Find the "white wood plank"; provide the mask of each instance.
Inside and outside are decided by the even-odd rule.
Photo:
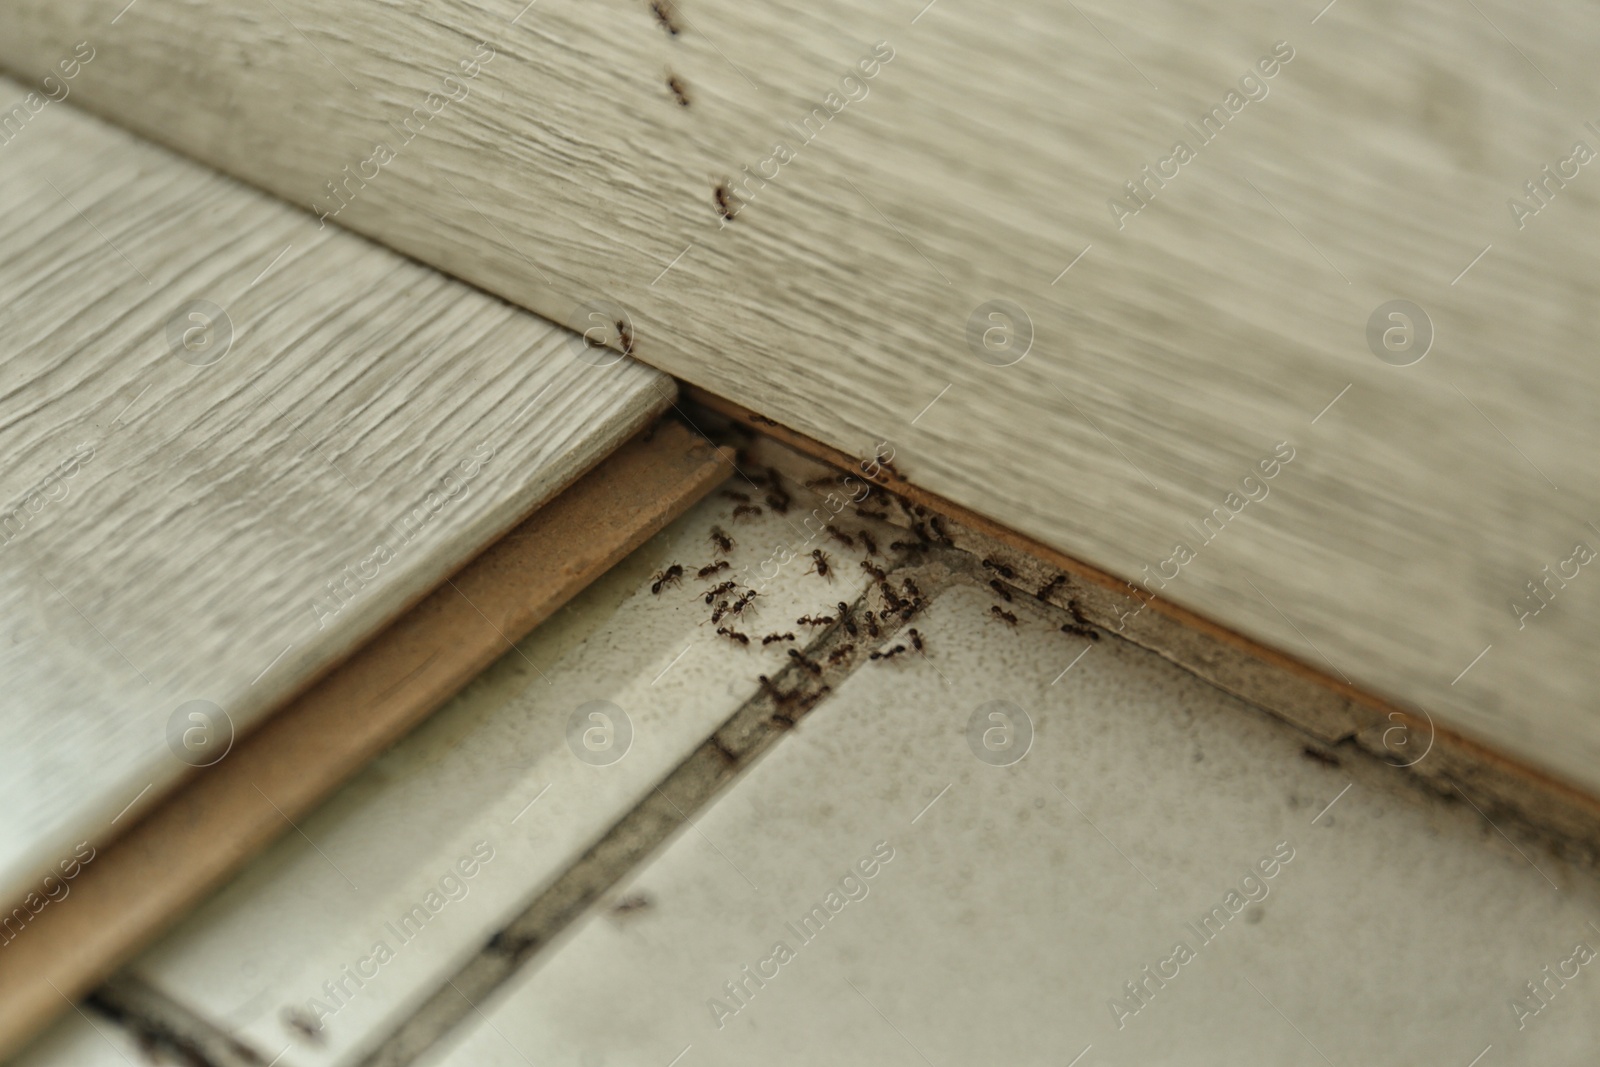
[[[865,578],[848,549],[834,548],[839,574],[825,580],[795,562],[764,588],[755,620],[734,623],[757,639],[749,648],[717,635],[695,571],[713,560],[707,531],[719,525],[737,541],[717,582],[764,559],[774,543],[794,543],[803,513],[733,520],[734,500],[710,496],[534,632],[422,727],[376,762],[288,837],[257,859],[231,885],[128,968],[132,976],[284,1067],[358,1064],[452,974],[759,689],[758,674],[778,675],[794,642],[759,643],[766,632],[809,632],[793,620],[856,597]],[[598,699],[615,703],[631,720],[632,742],[613,763],[592,766],[576,757],[566,737],[574,710]],[[419,930],[400,926],[403,917],[448,878],[451,892]],[[654,575],[676,561],[689,571],[683,583],[652,593]],[[295,1018],[323,1024],[313,1040],[292,1024]],[[475,876],[451,875],[464,858]],[[384,962],[373,950],[380,941],[394,957]],[[346,978],[345,967],[368,973],[365,980]]]
[[[1500,837],[1469,804],[1447,804],[1373,758],[1357,757],[1335,767],[1300,757],[1306,737],[1119,639],[1086,642],[1057,632],[1065,614],[1016,601],[1017,628],[987,619],[994,597],[974,584],[948,589],[918,621],[930,658],[860,668],[708,811],[607,901],[645,895],[654,906],[619,918],[600,907],[419,1063],[432,1067],[505,1067],[527,1063],[1089,1063],[1469,1063],[1492,1044],[1494,1063],[1578,1062],[1600,1037],[1600,986],[1582,975],[1565,983],[1521,1030],[1508,1004],[1581,943],[1600,945],[1591,921],[1600,882],[1523,841]],[[1009,767],[979,761],[971,740],[973,711],[993,700],[1020,705],[1033,727],[1030,747],[1012,732]],[[1195,957],[1150,982],[1148,1003],[1120,1016],[1108,1007],[1182,941]],[[1206,940],[1187,927],[1214,906],[1225,908]],[[1277,852],[1271,878],[1241,876]],[[733,999],[724,984],[742,982],[748,995]],[[794,930],[815,906],[824,919]],[[777,964],[775,942],[793,953]]]
[[[1281,440],[1298,458],[1160,594],[1591,786],[1600,785],[1600,729],[1592,713],[1600,661],[1587,654],[1600,603],[1580,579],[1545,578],[1594,539],[1596,362],[1587,359],[1600,263],[1588,239],[1600,202],[1582,175],[1548,188],[1549,205],[1519,228],[1506,204],[1544,164],[1566,159],[1596,107],[1585,64],[1600,31],[1578,4],[1340,6],[1028,4],[1001,10],[950,3],[747,5],[708,0],[673,5],[674,34],[643,3],[477,2],[329,9],[306,0],[261,0],[197,15],[188,3],[10,0],[0,63],[39,77],[83,39],[99,49],[69,97],[304,204],[335,208],[327,182],[348,182],[336,220],[580,329],[586,302],[605,297],[631,309],[639,357],[855,454],[893,439],[902,469],[920,484],[1119,575],[1154,573]],[[1373,311],[1402,296],[1424,307],[1438,335],[1431,356],[1406,369],[1379,361],[1364,338]],[[1026,360],[1003,369],[980,362],[966,343],[971,313],[997,297],[1024,308],[1036,340]],[[1294,52],[1207,144],[1187,131],[1281,41]],[[1197,154],[1120,225],[1107,203],[1182,137]],[[771,185],[748,184],[731,223],[716,216],[714,186],[775,168],[775,141],[794,152]],[[1511,603],[1535,606],[1527,582],[1547,582],[1557,601],[1521,626]],[[874,77],[841,86],[882,41]],[[381,142],[397,155],[351,179]]]
[[[193,765],[223,759],[230,730],[213,712],[209,749],[184,750],[189,701],[210,701],[240,733],[641,425],[672,395],[662,374],[627,362],[601,367],[576,356],[569,333],[72,109],[54,103],[0,150],[0,198],[8,207],[0,239],[0,286],[8,295],[0,320],[0,443],[5,534],[0,550],[0,678],[0,901],[44,900],[40,874],[72,859],[77,842],[104,842]],[[224,308],[233,335],[214,325],[209,349],[186,350],[181,309],[195,299]],[[27,934],[16,921],[4,940]],[[25,89],[0,82],[7,98]]]

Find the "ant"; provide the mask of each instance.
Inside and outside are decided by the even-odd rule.
[[[847,534],[843,533],[836,527],[830,524],[824,527],[830,537],[847,547],[854,547],[854,539]]]
[[[749,637],[744,634],[726,627],[719,627],[717,631],[719,635],[725,636],[743,645],[749,646]]]
[[[773,633],[763,637],[762,642],[763,646],[769,645],[776,642],[783,641],[794,641],[795,637],[793,633],[785,633],[781,634]]]
[[[731,208],[729,193],[725,184],[719,184],[714,191],[714,196],[718,207],[719,213],[723,219],[732,220],[735,216],[735,211]],[[671,32],[676,33],[676,29]]]
[[[939,516],[934,516],[929,519],[929,526],[933,531],[938,540],[948,545],[954,545],[953,540],[946,531]]]
[[[1018,622],[1017,617],[1013,614],[1000,608],[997,604],[990,608],[990,614],[994,617],[1004,621],[1010,625],[1015,626]]]
[[[791,500],[790,495],[782,488],[778,473],[774,468],[768,468],[768,477],[772,490],[765,495],[766,502],[775,513],[782,515],[787,513]]]
[[[651,9],[657,19],[670,35],[676,36],[680,32],[673,18],[671,0],[652,0]]]
[[[864,621],[870,636],[876,638],[880,636],[880,633],[875,613],[870,610],[864,611]]]
[[[875,540],[869,532],[865,530],[860,530],[857,535],[870,555],[875,555],[879,554],[878,546]]]
[[[989,583],[990,587],[1002,598],[1008,603],[1013,601],[1012,595],[998,579],[991,579]]]
[[[920,653],[924,651],[925,646],[921,636],[916,628],[909,629],[909,636],[912,642],[914,649]]]
[[[736,582],[729,580],[721,583],[707,592],[705,595],[704,602],[709,605],[719,596],[732,590],[738,586]]]
[[[626,357],[631,354],[634,349],[634,340],[630,325],[626,320],[617,320],[616,325],[623,353]]]
[[[719,526],[712,526],[709,535],[709,540],[724,553],[731,551],[736,543]]]
[[[819,675],[823,672],[821,666],[807,657],[797,649],[790,649],[787,654],[793,659],[803,668],[814,675]]]
[[[907,595],[913,600],[919,602],[923,599],[920,590],[912,579],[908,577],[903,582],[903,588]]]
[[[715,624],[719,622],[729,609],[729,602],[724,600],[716,607],[711,618],[711,622]]]
[[[730,490],[723,490],[721,494],[725,498],[733,500],[739,503],[743,503],[747,504],[751,502],[751,497],[747,494],[742,492]]]
[[[857,628],[853,620],[849,616],[849,608],[847,604],[841,601],[837,605],[839,616],[843,623],[848,633],[852,636],[857,636],[858,632]]]
[[[929,547],[929,543],[921,542],[894,541],[890,545],[890,549],[901,552],[918,552],[927,551]]]
[[[637,894],[620,899],[610,907],[610,912],[615,915],[626,915],[639,910],[649,908],[652,903],[649,897],[642,894]]]
[[[830,625],[836,620],[831,616],[822,616],[824,615],[813,616],[808,614],[797,620],[797,624],[801,625],[820,626]]]
[[[828,555],[820,549],[814,549],[812,552],[812,557],[814,561],[812,569],[820,576],[826,578],[831,574]]]
[[[652,585],[652,594],[659,595],[663,587],[678,584],[681,580],[683,573],[683,568],[675,562],[665,570],[657,573],[654,577],[654,581]]]
[[[875,651],[870,654],[870,659],[875,660],[887,660],[907,650],[904,645],[897,644],[887,651]]]
[[[673,92],[680,106],[685,107],[690,106],[690,101],[683,84],[675,75],[668,78],[667,84]]]
[[[886,581],[887,576],[885,571],[871,563],[871,560],[862,560],[860,565],[862,569],[868,573],[876,580],[880,582]]]
[[[738,598],[733,604],[730,610],[734,616],[742,615],[745,610],[760,594],[755,590],[749,590]]]
[[[697,573],[698,579],[704,579],[712,576],[723,570],[729,569],[731,565],[726,560],[719,560],[714,563],[701,568]]]
[[[751,504],[739,504],[733,510],[732,515],[734,519],[738,519],[744,516],[758,516],[762,514],[761,507]]]
[[[1096,641],[1100,639],[1100,633],[1088,626],[1074,623],[1067,623],[1060,626],[1061,632],[1071,635],[1083,637]]]
[[[836,665],[843,661],[855,648],[855,644],[847,644],[840,647],[828,655],[828,665]]]
[[[766,675],[759,675],[758,680],[762,689],[777,703],[781,706],[794,699],[794,693],[786,693],[778,688]]]
[[[1066,576],[1063,574],[1058,574],[1038,590],[1035,594],[1036,598],[1041,601],[1046,601],[1060,586],[1066,582]]]
[[[1015,573],[1013,569],[1005,564],[997,561],[991,558],[984,558],[981,563],[984,567],[995,571],[1003,577],[1009,580],[1015,578]]]
[[[857,515],[861,517],[881,521],[887,521],[888,517],[887,513],[870,511],[858,506],[855,510]]]
[[[1308,745],[1303,748],[1302,755],[1306,758],[1314,760],[1328,766],[1340,766],[1340,762],[1337,757],[1314,748]]]

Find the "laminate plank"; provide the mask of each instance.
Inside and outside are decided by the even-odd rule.
[[[1467,803],[1446,803],[1375,759],[1352,753],[1306,759],[1307,737],[1116,636],[1062,639],[1068,612],[1016,598],[1016,626],[989,618],[996,599],[977,566],[942,589],[924,581],[933,603],[916,619],[928,655],[863,664],[654,858],[629,876],[417,1063],[421,1067],[506,1067],[528,1063],[1072,1063],[1468,1063],[1492,1044],[1497,1063],[1579,1062],[1600,1036],[1600,986],[1573,976],[1598,940],[1588,921],[1600,896],[1595,870],[1549,857],[1518,833],[1503,838]],[[1559,965],[1568,979],[1537,1001],[1523,985]],[[617,914],[616,901],[649,899],[651,907]]]
[[[223,758],[229,746],[494,539],[639,428],[673,396],[670,380],[630,361],[593,361],[570,333],[78,111],[53,103],[0,148],[0,198],[9,206],[0,234],[0,284],[9,296],[0,315],[0,448],[9,462],[1,479],[0,670],[0,901],[6,901],[5,942],[21,936],[31,920],[81,867],[79,861],[126,829],[193,768]]]
[[[728,458],[674,422],[635,438],[501,539],[237,746],[227,758],[178,790],[128,833],[84,865],[57,906],[45,908],[0,953],[0,1058],[101,981],[166,928],[191,911],[253,855],[286,833],[340,785],[502,654],[508,647],[727,476]]]
[[[600,299],[624,306],[638,357],[856,457],[889,440],[914,483],[1253,638],[1585,785],[1600,787],[1599,661],[1587,653],[1600,611],[1573,550],[1594,548],[1596,363],[1585,358],[1600,289],[1600,257],[1586,238],[1600,205],[1572,152],[1597,104],[1584,66],[1600,32],[1579,5],[1542,3],[1533,19],[1501,4],[1291,10],[1267,3],[976,7],[947,3],[819,4],[451,2],[332,10],[303,0],[259,0],[196,16],[186,3],[10,0],[0,63],[38,78],[83,40],[100,50],[70,85],[71,99],[578,330]],[[1368,323],[1402,297],[1421,306],[1437,339],[1421,363],[1397,367],[1369,350]],[[968,328],[996,298],[1023,309],[1034,342],[1020,363],[995,367],[974,352]],[[1281,448],[1295,456],[1271,482],[1252,474]],[[1169,159],[1180,139],[1194,158]]]

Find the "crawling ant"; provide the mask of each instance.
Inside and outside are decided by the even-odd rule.
[[[794,694],[782,691],[765,675],[759,675],[758,680],[762,689],[778,704],[783,705],[793,699]]]
[[[742,615],[746,609],[760,594],[755,590],[749,590],[738,598],[733,604],[730,610],[733,615],[737,616]]]
[[[912,642],[914,649],[920,653],[924,651],[925,646],[921,636],[916,628],[909,629],[909,636]]]
[[[887,521],[888,517],[887,513],[870,511],[858,506],[855,510],[857,515],[861,517],[881,521]]]
[[[729,602],[724,600],[716,607],[711,618],[711,622],[715,624],[719,622],[729,609]]]
[[[1078,601],[1074,598],[1069,598],[1067,604],[1067,609],[1072,616],[1075,622],[1082,626],[1089,626],[1089,621],[1084,614]]]
[[[1036,598],[1041,601],[1047,601],[1054,592],[1067,580],[1065,574],[1058,574],[1038,590],[1035,594]]]
[[[863,619],[868,631],[869,635],[874,638],[880,637],[880,633],[875,612],[868,610],[864,612]]]
[[[786,731],[793,729],[796,724],[796,719],[791,715],[781,710],[775,712],[769,717],[768,722],[775,728],[779,730]]]
[[[739,504],[733,509],[732,516],[736,520],[745,516],[758,516],[762,514],[761,507],[751,504]]]
[[[886,572],[882,569],[872,564],[870,560],[862,560],[860,566],[865,571],[877,581],[882,582],[886,581],[887,577]]]
[[[830,537],[847,547],[854,547],[854,539],[841,531],[836,527],[830,524],[824,527]]]
[[[667,83],[674,94],[680,106],[687,107],[691,104],[684,86],[680,79],[675,76],[670,76]]]
[[[705,595],[704,601],[708,606],[718,597],[736,588],[737,583],[730,580],[721,583],[709,591]]]
[[[905,601],[897,594],[887,580],[879,580],[879,591],[886,603],[887,609],[884,615],[900,612],[905,605]]]
[[[683,567],[675,563],[664,570],[656,574],[651,588],[654,595],[659,595],[664,586],[680,584],[683,573]]]
[[[648,896],[641,894],[637,894],[620,899],[609,908],[611,914],[621,916],[651,907],[652,902]]]
[[[930,544],[923,542],[897,541],[891,542],[890,549],[900,552],[923,552],[928,550]]]
[[[1013,597],[1000,580],[996,579],[991,579],[989,583],[990,587],[1002,598],[1008,603],[1013,601]]]
[[[743,492],[730,490],[723,490],[721,494],[725,498],[733,500],[739,503],[751,503],[751,497],[747,494]]]
[[[839,613],[839,617],[842,621],[848,633],[852,636],[858,636],[858,631],[856,625],[853,620],[849,617],[849,606],[843,601],[837,603],[837,609]]]
[[[651,10],[657,19],[670,35],[676,36],[680,32],[673,17],[671,0],[652,0]]]
[[[767,493],[765,499],[767,503],[775,513],[782,515],[787,513],[791,500],[790,496],[782,487],[778,473],[775,468],[768,468],[768,479],[772,490]]]
[[[921,601],[922,597],[920,590],[912,579],[908,577],[903,581],[903,589],[908,596],[915,601]]]
[[[787,654],[793,659],[803,668],[814,675],[819,675],[823,672],[821,666],[806,656],[797,649],[790,649]]]
[[[634,340],[630,325],[626,320],[617,320],[616,325],[623,354],[628,357],[634,349]]]
[[[1089,626],[1073,623],[1065,623],[1060,628],[1061,632],[1076,636],[1087,638],[1096,641],[1100,639],[1100,633]]]
[[[925,549],[933,543],[924,524],[919,520],[913,520],[911,523],[911,529],[918,539],[921,548]]]
[[[1316,761],[1328,766],[1340,766],[1340,760],[1333,755],[1307,745],[1303,748],[1302,753],[1303,757]]]
[[[726,627],[719,627],[717,631],[719,635],[727,637],[742,645],[749,646],[749,637],[744,634]]]
[[[698,579],[704,579],[712,576],[723,570],[729,569],[731,565],[726,560],[719,560],[719,561],[701,568],[697,573]]]
[[[1013,626],[1017,625],[1018,621],[1017,617],[1010,612],[1002,609],[997,605],[993,605],[989,611],[992,616]]]
[[[835,621],[834,617],[821,615],[813,616],[808,614],[797,620],[797,625],[823,626],[830,625]]]
[[[875,540],[869,532],[865,530],[860,530],[857,535],[870,555],[875,555],[879,554],[878,546]]]
[[[735,213],[730,204],[729,192],[725,184],[719,184],[714,191],[714,195],[721,217],[726,220],[733,220]]]
[[[769,645],[776,642],[783,641],[794,641],[795,637],[793,633],[772,633],[762,638],[762,642],[763,646]]]
[[[887,660],[906,651],[905,645],[898,644],[886,651],[875,651],[871,653],[869,658],[873,660]]]
[[[954,541],[945,530],[941,518],[937,516],[934,516],[929,519],[929,525],[937,539],[947,545],[953,545]]]
[[[826,578],[831,574],[828,555],[820,549],[814,549],[811,554],[814,561],[812,569],[820,576]]]
[[[993,570],[1006,579],[1010,580],[1015,578],[1015,573],[1013,569],[1007,565],[990,558],[983,558],[982,565],[986,568]]]
[[[709,539],[718,549],[724,553],[730,552],[735,546],[735,541],[730,537],[718,526],[713,526],[709,533]]]
[[[828,662],[829,666],[840,664],[855,649],[855,644],[846,644],[836,649],[828,655]]]

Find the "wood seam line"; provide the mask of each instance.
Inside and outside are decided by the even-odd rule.
[[[664,420],[630,440],[516,527],[233,748],[225,760],[189,780],[81,870],[67,897],[38,913],[15,939],[0,948],[0,1059],[7,1055],[143,947],[303,815],[500,656],[515,641],[714,488],[728,474],[730,457],[673,421]]]
[[[1508,778],[1546,802],[1555,803],[1589,828],[1587,834],[1566,828],[1567,835],[1581,838],[1591,850],[1600,842],[1600,798],[1553,773],[1517,759],[1382,696],[1345,683],[1287,653],[1265,645],[1170,601],[1129,592],[1129,583],[914,484],[885,468],[870,478],[862,472],[860,460],[691,383],[679,381],[685,400],[735,421],[742,430],[770,438],[810,458],[884,488],[907,501],[943,515],[981,535],[1115,595],[1140,600],[1151,610],[1235,653],[1319,687],[1365,711],[1372,723],[1402,724],[1414,734],[1433,736],[1438,744],[1474,771]],[[1504,806],[1540,828],[1542,819],[1525,811],[1526,802],[1501,795]],[[1289,710],[1251,700],[1276,716],[1301,726]]]

